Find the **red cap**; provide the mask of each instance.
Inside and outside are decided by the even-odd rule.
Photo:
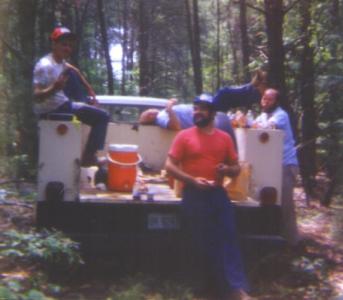
[[[74,39],[76,38],[75,34],[71,32],[68,28],[64,27],[58,27],[54,29],[50,36],[50,37],[52,41],[56,41],[63,37],[67,36]]]

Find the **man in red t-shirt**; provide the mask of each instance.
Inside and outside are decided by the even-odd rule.
[[[233,208],[226,192],[222,187],[222,181],[224,176],[236,177],[240,171],[237,155],[231,138],[224,132],[214,127],[214,120],[215,112],[212,95],[203,94],[194,99],[193,119],[195,126],[181,131],[177,134],[169,151],[166,163],[166,171],[184,184],[182,204],[186,222],[194,243],[194,248],[204,269],[203,270],[208,277],[214,290],[219,298],[238,299],[252,299],[246,294],[247,282],[244,272],[237,240]]]

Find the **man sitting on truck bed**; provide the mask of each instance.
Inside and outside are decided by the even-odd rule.
[[[279,105],[280,93],[274,89],[267,89],[262,97],[261,102],[262,114],[258,116],[253,124],[253,128],[272,128],[284,130],[283,157],[282,187],[281,206],[284,228],[283,229],[283,234],[290,245],[294,246],[298,243],[299,239],[296,218],[295,207],[293,199],[293,190],[298,172],[298,163],[297,156],[293,134],[288,114]]]
[[[237,238],[233,208],[225,190],[222,186],[223,176],[236,177],[240,171],[237,154],[234,147],[232,139],[222,131],[214,127],[215,110],[212,102],[213,98],[207,94],[203,94],[194,99],[193,117],[195,126],[181,131],[177,134],[169,151],[165,167],[169,174],[184,183],[182,198],[182,204],[186,223],[193,241],[195,254],[199,257],[199,263],[204,268],[202,274],[206,274],[216,294],[219,299],[252,299],[246,294],[247,282],[243,268]]]
[[[39,60],[34,68],[33,83],[35,100],[34,109],[35,113],[41,118],[48,118],[49,114],[54,113],[58,113],[75,114],[80,121],[92,127],[89,136],[82,158],[81,164],[86,167],[97,164],[96,151],[103,149],[106,135],[109,118],[108,114],[104,111],[90,105],[70,101],[63,90],[69,77],[71,72],[78,74],[81,81],[85,86],[89,94],[92,98],[92,104],[97,104],[94,91],[78,69],[65,61],[70,57],[77,37],[68,29],[64,27],[58,27],[51,33],[52,52]]]

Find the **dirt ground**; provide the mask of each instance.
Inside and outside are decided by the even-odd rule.
[[[343,206],[335,202],[330,208],[319,207],[318,202],[313,202],[310,206],[306,205],[304,194],[301,188],[295,190],[295,198],[297,209],[299,227],[303,240],[300,246],[292,249],[288,248],[269,255],[249,266],[248,274],[252,287],[252,295],[260,300],[295,299],[335,299],[343,295]],[[42,291],[48,285],[57,284],[61,291],[49,299],[163,299],[178,299],[161,295],[157,296],[150,290],[149,294],[144,296],[118,297],[109,297],[114,286],[118,284],[123,278],[119,279],[112,276],[107,276],[105,271],[99,270],[99,265],[96,271],[89,270],[95,266],[89,266],[88,270],[69,281],[60,278],[52,283],[47,279],[42,280]],[[34,226],[34,202],[25,200],[17,196],[12,196],[0,200],[0,232],[5,232],[11,229],[26,231]],[[36,265],[11,261],[0,255],[0,285],[12,278],[22,279],[23,281],[34,278],[37,271],[41,272]]]

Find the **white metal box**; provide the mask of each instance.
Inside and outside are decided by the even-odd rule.
[[[277,191],[277,203],[281,204],[282,170],[283,146],[284,133],[282,130],[268,129],[254,129],[236,128],[235,131],[240,161],[246,161],[251,164],[252,169],[251,178],[251,185],[250,196],[254,199],[258,199],[259,192],[264,187],[274,187]]]
[[[78,199],[79,191],[80,169],[81,145],[81,123],[77,122],[43,120],[39,122],[39,157],[38,180],[38,201],[46,200],[46,187],[49,182],[61,182],[64,186],[64,201],[74,201]]]

